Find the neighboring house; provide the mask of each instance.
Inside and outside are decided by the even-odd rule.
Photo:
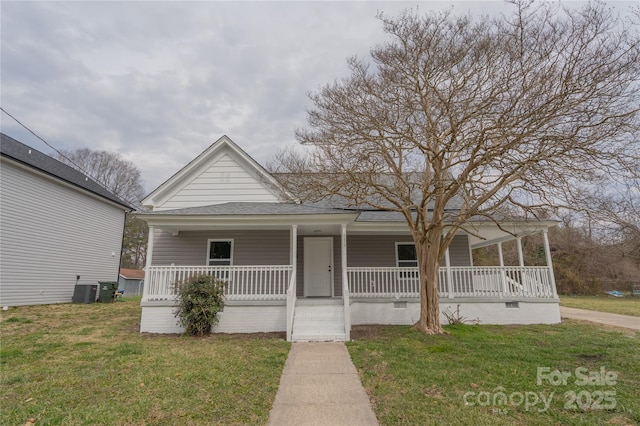
[[[124,296],[141,296],[143,291],[144,281],[144,270],[121,268],[120,271],[118,283],[118,289],[124,290]]]
[[[10,306],[72,302],[75,284],[95,284],[99,281],[117,281],[126,211],[131,210],[129,206],[113,194],[80,172],[6,135],[1,133],[0,202],[0,306]]]
[[[175,281],[197,273],[214,274],[227,282],[226,303],[215,331],[232,333],[286,331],[288,340],[348,340],[352,324],[411,324],[419,319],[418,276],[414,245],[403,217],[395,212],[351,209],[328,202],[310,205],[292,202],[269,173],[227,137],[223,136],[144,199],[142,204],[151,210],[138,216],[147,221],[150,229],[140,331],[161,333],[180,332],[173,313]],[[491,324],[556,323],[560,321],[558,301],[550,259],[547,229],[557,223],[550,221],[493,223],[479,220],[471,224],[472,232],[459,232],[447,252],[439,274],[440,308],[455,310],[459,304],[461,316]],[[502,242],[518,240],[520,264],[515,266],[474,267],[471,252],[476,248],[497,244],[502,255]],[[533,233],[543,233],[548,266],[524,266],[520,238]]]

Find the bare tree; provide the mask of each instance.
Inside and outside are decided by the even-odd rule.
[[[314,105],[308,113],[308,128],[296,131],[297,140],[311,149],[304,155],[289,150],[278,155],[272,166],[288,189],[306,201],[335,195],[350,200],[353,204],[403,213],[416,246],[420,278],[421,314],[415,328],[426,333],[441,333],[437,287],[438,265],[458,229],[474,232],[469,220],[476,215],[499,221],[503,207],[517,208],[522,213],[562,205],[576,182],[603,180],[623,174],[638,158],[638,144],[631,136],[638,131],[640,56],[638,33],[599,3],[568,11],[557,5],[517,2],[512,15],[499,18],[456,16],[450,12],[421,14],[407,10],[398,17],[378,16],[391,40],[372,49],[370,61],[354,58],[348,60],[351,76],[328,85],[309,95]]]
[[[616,182],[605,190],[601,188],[596,188],[591,191],[579,192],[576,197],[584,207],[589,217],[601,225],[616,232],[618,238],[629,238],[640,239],[640,176],[630,177],[621,182]],[[640,163],[636,166],[640,169]]]
[[[140,206],[139,202],[145,196],[140,171],[132,162],[122,159],[119,154],[106,151],[96,151],[86,148],[69,151],[63,151],[53,154],[54,158],[70,166],[87,173],[106,188],[122,199],[134,206]],[[139,268],[144,265],[146,256],[146,248],[148,229],[145,222],[131,214],[127,212],[123,242],[123,249],[121,255],[121,266],[129,268]]]
[[[134,205],[139,205],[139,201],[144,197],[144,190],[142,184],[141,174],[139,170],[132,162],[122,159],[119,154],[106,151],[96,151],[86,148],[82,148],[71,151],[64,150],[59,153],[53,154],[54,158],[70,166],[85,172],[120,198]]]
[[[616,181],[606,187],[590,187],[574,193],[574,202],[582,207],[588,221],[590,228],[597,227],[597,237],[601,242],[613,244],[619,249],[621,255],[634,259],[636,263],[640,268],[640,165],[636,165],[638,169],[631,171],[623,181]]]
[[[132,214],[127,212],[121,257],[121,267],[128,268],[139,269],[143,268],[146,262],[146,258],[148,238],[148,226],[144,220],[140,219]]]

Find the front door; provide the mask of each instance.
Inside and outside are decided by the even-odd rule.
[[[314,238],[304,238],[304,295],[307,297],[329,297],[332,295],[333,259],[333,238],[319,237]]]

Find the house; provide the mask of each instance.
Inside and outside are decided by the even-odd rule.
[[[118,289],[124,290],[124,296],[141,296],[143,291],[144,281],[144,277],[145,275],[143,270],[123,268],[120,268],[118,283]]]
[[[6,135],[1,133],[0,154],[0,186],[0,306],[10,306],[72,302],[75,284],[95,284],[99,281],[117,281],[125,217],[125,212],[131,209],[126,203],[82,173]]]
[[[159,333],[182,332],[173,314],[175,282],[193,274],[212,274],[226,281],[226,304],[215,331],[232,333],[286,331],[288,341],[348,340],[352,324],[412,324],[419,318],[418,272],[413,243],[403,218],[394,212],[349,209],[323,204],[306,205],[294,202],[269,173],[227,137],[223,136],[144,199],[142,204],[150,210],[140,216],[150,225],[145,284],[142,302],[141,331]],[[491,222],[479,220],[471,223],[472,232],[460,232],[449,248],[439,272],[440,306],[442,310],[460,308],[461,315],[488,324],[558,323],[560,318],[547,234],[548,228],[555,225],[554,221],[504,222],[500,227]],[[500,265],[475,267],[471,255],[473,249],[496,244],[502,255],[502,243],[514,239],[519,243],[519,266]],[[547,266],[524,266],[520,240],[522,236],[540,232],[544,236]]]

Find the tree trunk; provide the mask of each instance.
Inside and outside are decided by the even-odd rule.
[[[421,302],[420,317],[418,321],[414,326],[416,330],[428,334],[444,334],[440,321],[438,282],[438,278],[440,254],[440,241],[442,237],[441,229],[430,231],[424,243],[420,244],[418,240],[414,238],[416,245],[416,255],[418,263],[420,286],[420,296]]]

